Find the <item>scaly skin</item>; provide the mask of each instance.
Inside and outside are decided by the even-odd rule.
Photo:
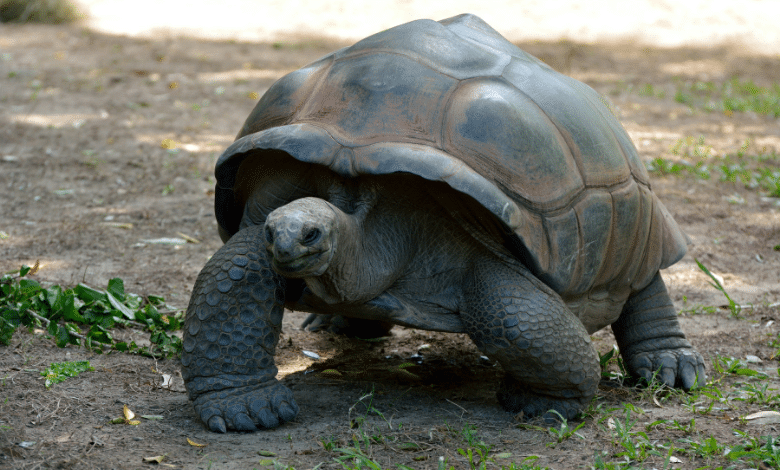
[[[252,226],[238,232],[209,260],[196,281],[184,326],[182,373],[189,395],[201,420],[213,431],[224,433],[228,430],[253,431],[262,428],[272,428],[295,418],[299,410],[289,389],[277,382],[274,355],[281,328],[285,292],[285,280],[271,269],[262,242],[263,226]]]
[[[611,326],[628,370],[633,375],[649,383],[657,372],[656,378],[668,386],[681,388],[687,391],[696,386],[703,386],[707,380],[703,358],[686,339],[680,327],[676,313],[661,276],[657,274],[648,286],[630,297],[624,306],[620,318]]]
[[[566,306],[561,297],[536,278],[519,263],[511,268],[497,260],[487,258],[477,263],[471,282],[464,292],[464,307],[460,313],[467,332],[481,351],[501,364],[507,374],[497,394],[499,401],[506,410],[516,413],[522,412],[525,419],[540,417],[548,421],[559,418],[548,411],[555,410],[566,419],[572,419],[587,405],[596,392],[600,374],[598,356],[584,327]]]

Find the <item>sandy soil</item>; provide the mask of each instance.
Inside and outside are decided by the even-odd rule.
[[[41,260],[40,281],[66,284],[84,282],[101,288],[111,277],[122,276],[129,291],[165,296],[171,305],[185,307],[195,276],[220,243],[213,214],[213,165],[257,100],[277,77],[345,44],[325,38],[280,44],[167,37],[125,37],[74,27],[2,26],[0,39],[0,232],[0,269],[4,272]],[[257,451],[272,451],[279,462],[298,468],[340,468],[329,445],[350,445],[357,424],[377,437],[370,445],[372,455],[385,469],[400,463],[415,468],[436,468],[441,455],[456,468],[469,468],[457,449],[466,445],[459,431],[470,422],[495,453],[511,452],[504,465],[537,455],[537,464],[554,468],[591,468],[596,449],[618,452],[602,419],[627,400],[645,410],[641,424],[661,419],[697,420],[694,434],[653,428],[647,434],[660,443],[711,436],[731,445],[739,441],[732,430],[777,435],[778,427],[746,425],[737,418],[760,407],[738,401],[705,415],[694,414],[680,396],[655,405],[652,397],[630,388],[603,386],[596,403],[602,411],[579,431],[586,439],[572,439],[552,448],[546,433],[516,427],[512,417],[500,410],[493,395],[500,372],[484,360],[465,337],[399,329],[385,342],[371,343],[299,331],[301,314],[288,314],[278,360],[284,382],[294,390],[302,412],[297,420],[269,433],[215,435],[206,431],[197,419],[177,378],[178,363],[118,354],[98,356],[77,348],[58,349],[41,334],[18,331],[10,347],[0,347],[0,468],[141,468],[143,457],[166,455],[165,463],[176,468],[258,468],[268,459]],[[694,243],[685,259],[664,273],[690,341],[706,356],[710,372],[727,388],[739,380],[712,373],[716,355],[744,358],[752,354],[764,361],[752,367],[769,373],[768,386],[778,388],[777,360],[767,342],[777,336],[780,267],[780,205],[760,190],[724,181],[653,175],[654,188]],[[776,118],[750,113],[720,114],[691,109],[672,100],[676,82],[697,79],[723,82],[736,74],[764,85],[780,82],[780,60],[739,47],[665,49],[651,46],[531,41],[520,45],[561,71],[588,83],[613,101],[643,158],[679,160],[692,145],[675,154],[670,149],[681,139],[704,137],[714,156],[734,154],[749,140],[747,155],[776,155],[780,150],[780,127]],[[89,359],[96,370],[45,390],[39,372],[52,361]],[[754,305],[737,321],[721,308],[703,315],[701,306],[721,306],[726,302],[695,266],[694,256],[719,275],[737,303]],[[109,425],[126,404],[139,415],[163,415],[162,421],[145,420],[138,426]],[[146,241],[183,233],[202,242],[176,246],[154,244]],[[726,464],[678,453],[681,469]],[[600,331],[594,338],[601,353],[613,347],[612,334]],[[665,98],[643,96],[636,91],[646,83],[666,92]],[[419,352],[423,359],[405,374],[397,368]],[[174,385],[161,389],[162,373],[175,375]],[[661,468],[665,460],[653,457],[642,465]],[[368,411],[366,393],[373,391],[371,406],[385,417]],[[316,351],[323,359],[314,362],[301,351]],[[129,330],[118,333],[142,341],[142,334]],[[200,449],[187,444],[186,437],[209,445]],[[761,163],[780,170],[777,156]],[[748,10],[763,2],[746,2]],[[342,376],[322,371],[336,368]]]

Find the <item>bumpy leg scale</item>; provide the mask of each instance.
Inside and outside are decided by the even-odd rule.
[[[687,391],[696,386],[703,386],[706,381],[705,368],[703,358],[686,339],[680,327],[676,313],[661,276],[657,273],[649,285],[629,298],[617,322],[611,325],[626,366],[631,374],[648,382],[657,374],[656,378],[670,387],[678,387]]]
[[[299,410],[289,389],[277,382],[274,356],[281,329],[284,300],[284,280],[271,269],[262,242],[263,226],[252,226],[238,232],[210,259],[197,278],[190,301],[184,326],[182,373],[188,393],[200,417],[212,431],[224,432],[228,429],[243,431],[253,431],[259,428],[272,428],[295,418]]]
[[[465,328],[479,349],[502,365],[507,375],[497,394],[500,402],[506,410],[517,413],[522,412],[525,418],[541,417],[547,420],[558,419],[550,410],[554,410],[567,419],[574,418],[587,404],[595,394],[600,376],[598,356],[584,327],[568,309],[560,296],[522,268],[510,268],[499,262],[486,262],[476,267],[472,285],[465,291],[465,305],[461,312]]]

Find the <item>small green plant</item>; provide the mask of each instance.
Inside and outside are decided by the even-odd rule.
[[[630,404],[626,404],[624,414],[625,418],[622,420],[618,418],[613,418],[611,431],[613,444],[621,449],[614,455],[617,457],[625,457],[631,461],[636,462],[641,462],[647,459],[651,455],[660,455],[644,431],[635,431],[634,428],[637,423],[637,418],[632,419],[632,412],[636,414],[642,411]]]
[[[746,363],[736,358],[730,358],[719,356],[717,356],[717,360],[713,362],[713,366],[715,367],[716,371],[722,374],[727,374],[750,377],[767,378],[766,374],[747,368]]]
[[[761,468],[771,468],[775,469],[780,468],[780,438],[771,436],[763,436],[760,438],[754,438],[741,431],[735,430],[735,433],[746,439],[743,443],[729,449],[726,455],[731,460],[746,461],[749,463]]]
[[[713,459],[718,458],[724,454],[726,447],[718,442],[715,437],[710,436],[699,441],[691,439],[683,439],[679,441],[688,445],[683,450],[687,453],[695,457],[701,458],[708,462]]]
[[[3,275],[0,279],[0,344],[8,345],[15,330],[22,325],[29,328],[44,327],[55,340],[58,347],[64,347],[68,344],[80,345],[99,353],[105,346],[119,351],[158,356],[169,356],[181,352],[181,340],[170,332],[180,329],[182,312],[172,316],[162,313],[157,308],[165,305],[163,298],[155,296],[141,297],[135,294],[125,293],[123,281],[118,278],[110,279],[106,290],[97,290],[82,283],[70,289],[55,285],[45,287],[27,276],[37,272],[37,263],[35,269],[25,265],[18,271]],[[114,340],[110,330],[117,325],[139,327],[149,331],[152,347],[139,347],[134,343],[118,342]],[[86,332],[81,331],[82,327],[88,328]]]
[[[741,390],[743,397],[735,399],[751,404],[766,405],[764,406],[780,404],[780,394],[776,393],[774,394],[770,391],[777,391],[777,388],[770,388],[768,383],[755,384],[757,385],[747,383],[742,385]]]
[[[372,470],[382,470],[381,465],[376,462],[360,448],[356,446],[356,447],[337,448],[333,451],[343,454],[333,459],[338,463],[346,470],[362,470],[365,468]]]
[[[711,271],[698,260],[699,259],[694,258],[694,260],[701,271],[705,273],[714,282],[710,282],[710,284],[719,291],[725,296],[728,302],[728,307],[731,312],[731,316],[735,318],[740,318],[741,306],[736,303],[727,292],[718,278],[710,272]]]
[[[48,389],[54,384],[61,382],[71,377],[76,377],[79,373],[87,371],[94,371],[94,368],[90,366],[89,361],[68,361],[70,362],[53,363],[45,370],[41,372],[41,375],[45,377],[45,387]]]
[[[615,344],[612,349],[604,354],[603,355],[599,353],[599,360],[602,379],[613,380],[620,382],[629,376],[629,375],[622,358],[619,354],[619,350]],[[611,364],[615,364],[617,371],[612,370],[610,366]]]
[[[549,433],[556,437],[556,442],[548,444],[548,446],[555,447],[554,446],[574,436],[584,439],[582,435],[577,432],[580,429],[585,425],[585,420],[575,427],[570,426],[567,420],[561,414],[554,410],[550,410],[550,412],[558,416],[560,420],[560,427],[553,426],[549,428]]]

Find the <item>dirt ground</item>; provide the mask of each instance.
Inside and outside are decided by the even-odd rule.
[[[751,412],[779,408],[734,401],[701,415],[676,394],[664,401],[632,388],[604,384],[578,437],[550,447],[551,434],[521,427],[497,405],[494,395],[501,371],[483,358],[466,337],[396,328],[391,339],[372,343],[299,330],[303,314],[287,313],[278,361],[281,380],[293,390],[302,411],[295,421],[268,432],[219,434],[209,433],[198,420],[184,392],[177,359],[161,361],[123,354],[96,355],[77,348],[58,349],[43,334],[18,331],[9,347],[0,347],[0,468],[143,468],[145,457],[164,455],[168,468],[260,468],[272,461],[297,468],[340,468],[333,447],[351,446],[359,430],[375,436],[367,448],[382,467],[438,468],[440,456],[457,469],[470,467],[458,450],[467,446],[460,432],[468,422],[496,454],[511,453],[511,457],[496,458],[495,468],[538,455],[535,464],[552,468],[592,468],[596,451],[608,451],[607,461],[621,461],[605,418],[621,415],[625,401],[645,410],[638,418],[642,425],[661,419],[696,422],[692,432],[654,427],[646,431],[651,441],[685,447],[681,440],[712,437],[729,446],[741,442],[736,430],[755,436],[778,435],[780,426],[749,424],[739,418]],[[163,295],[170,305],[184,308],[198,271],[220,244],[213,212],[213,165],[258,99],[276,78],[344,45],[322,41],[273,44],[176,38],[155,40],[106,35],[77,27],[2,26],[0,45],[0,272],[41,261],[37,280],[71,286],[80,282],[103,288],[111,277],[121,277],[130,293]],[[693,242],[688,256],[663,273],[689,339],[706,358],[710,376],[730,391],[746,378],[717,374],[712,366],[718,356],[760,359],[749,367],[767,373],[769,389],[780,386],[770,341],[778,335],[780,291],[780,201],[757,188],[721,181],[715,172],[710,180],[653,174],[654,189]],[[735,75],[766,85],[780,82],[780,59],[729,49],[662,49],[630,45],[587,45],[570,42],[536,42],[519,45],[560,71],[586,82],[611,99],[646,162],[661,157],[676,161],[697,149],[686,139],[703,137],[711,157],[737,153],[748,140],[747,155],[775,155],[760,164],[780,170],[780,124],[777,118],[748,112],[727,114],[694,110],[673,100],[675,84],[689,80],[724,82]],[[40,373],[50,362],[88,359],[95,369],[46,390]],[[696,267],[694,256],[723,278],[726,289],[744,309],[742,319],[732,319],[723,307],[725,299]],[[678,451],[675,468],[729,465],[723,456],[709,459]],[[125,404],[138,415],[162,415],[135,426],[109,424]],[[182,235],[201,241],[182,245],[154,244],[151,240]],[[593,336],[602,354],[615,343],[609,331]],[[664,98],[636,92],[647,83],[665,92]],[[663,468],[666,458],[654,456],[640,464],[646,468]],[[143,341],[142,334],[128,329],[117,334]],[[174,376],[173,385],[161,387],[163,373]],[[302,351],[316,352],[322,359],[310,359]],[[685,151],[671,151],[682,138]],[[187,438],[208,446],[188,445]]]

